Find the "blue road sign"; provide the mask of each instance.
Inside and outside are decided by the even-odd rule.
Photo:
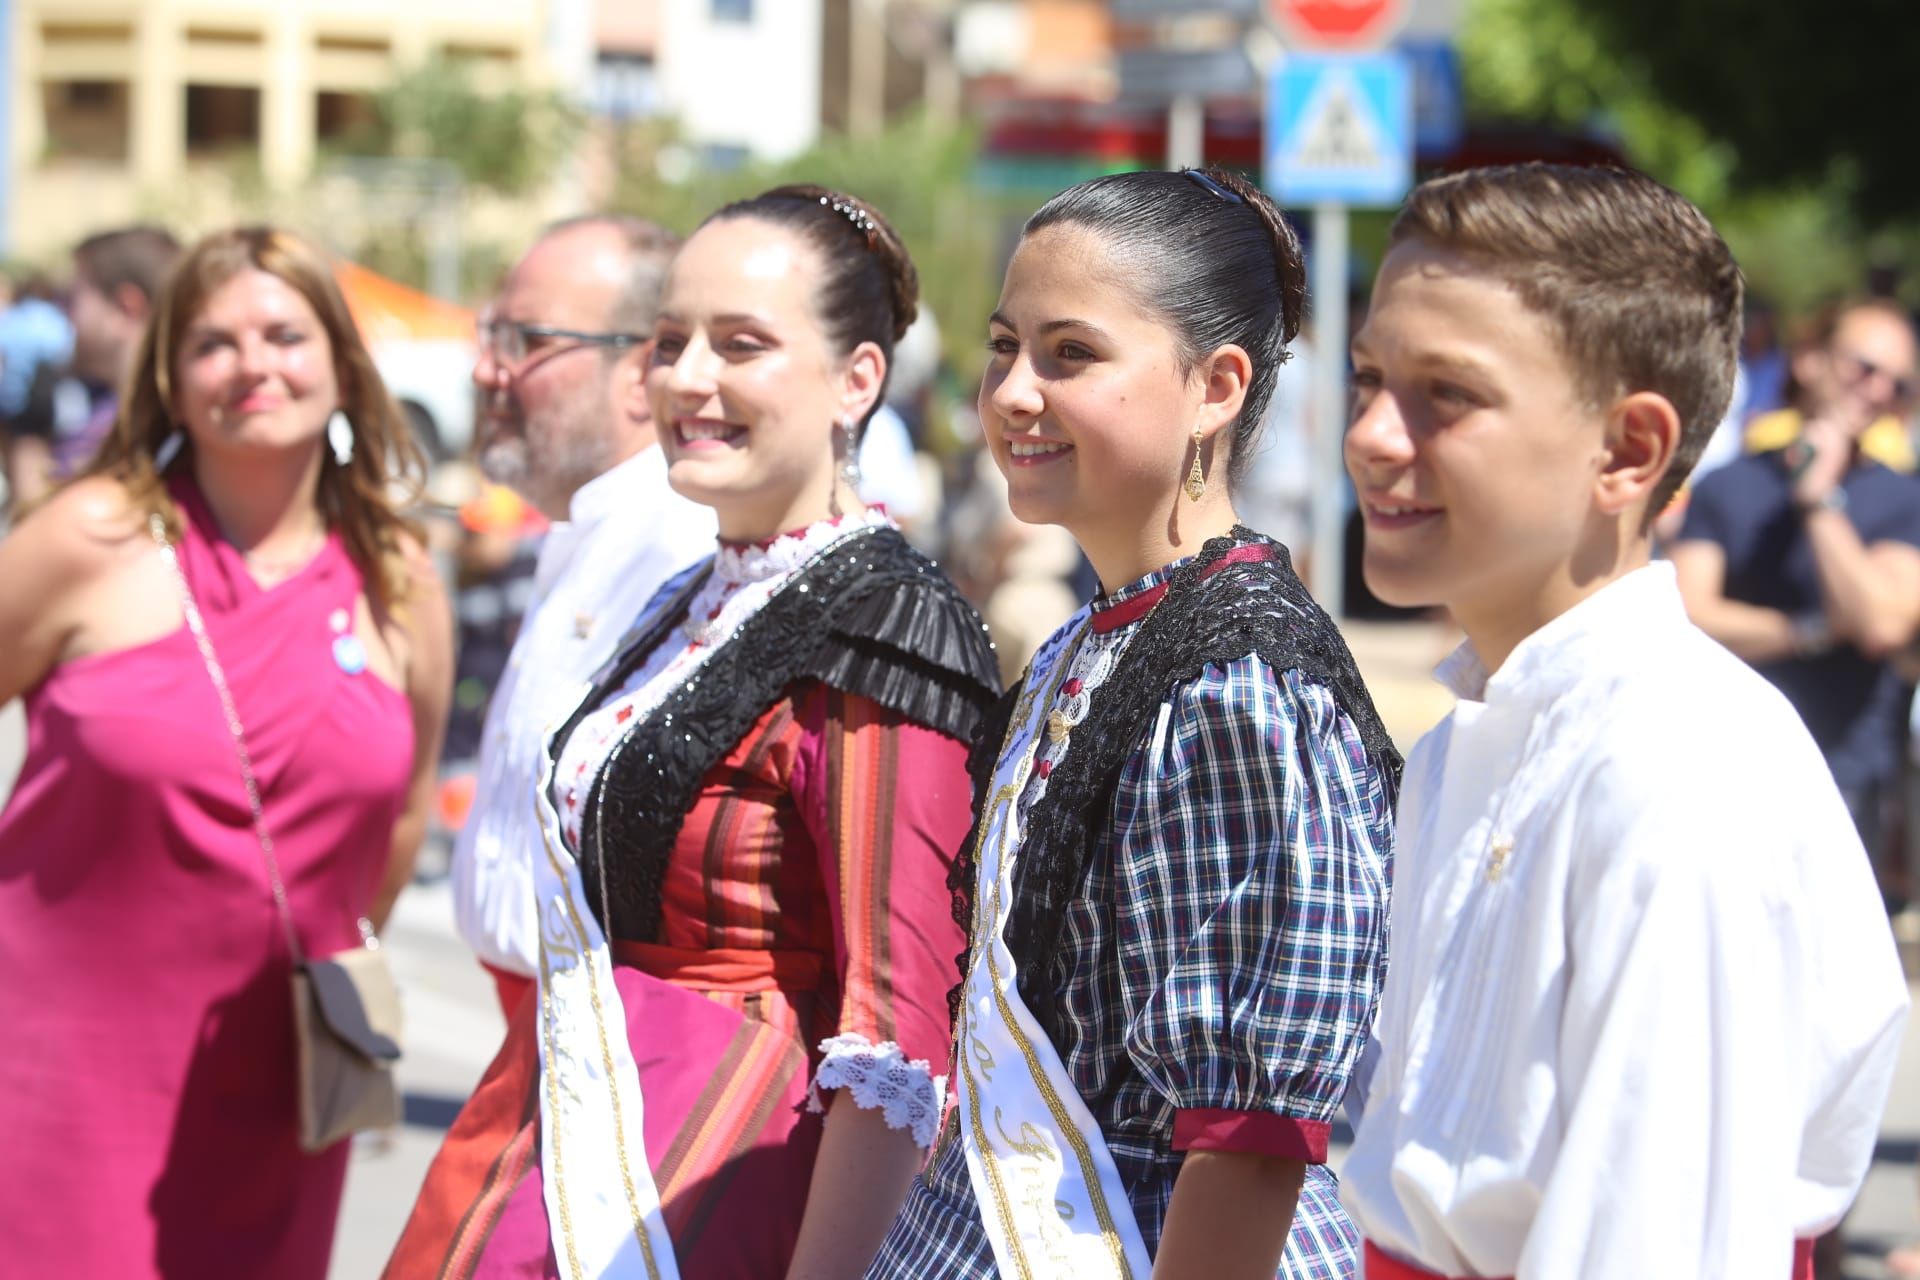
[[[1395,52],[1352,55],[1288,55],[1276,68],[1268,84],[1264,144],[1266,185],[1283,205],[1299,206],[1325,203],[1388,207],[1399,202],[1411,185],[1413,166],[1412,78],[1405,58]]]
[[[1397,46],[1410,63],[1413,85],[1415,146],[1423,154],[1443,155],[1459,149],[1465,133],[1462,75],[1458,53],[1453,44],[1442,38],[1407,39]]]

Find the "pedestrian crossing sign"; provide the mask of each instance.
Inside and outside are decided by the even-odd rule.
[[[1269,76],[1264,129],[1265,185],[1284,206],[1328,204],[1389,207],[1398,203],[1411,185],[1413,167],[1411,74],[1403,55],[1388,52],[1352,55],[1288,55]]]

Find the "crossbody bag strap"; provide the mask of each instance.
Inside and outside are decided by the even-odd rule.
[[[298,939],[277,860],[273,839],[266,823],[261,796],[236,706],[193,594],[174,547],[168,539],[163,519],[157,512],[149,517],[149,530],[172,573],[177,586],[187,626],[194,639],[219,698],[234,747],[252,817],[252,823],[269,876],[274,903],[286,935],[290,954],[296,969],[305,965],[305,956]]]

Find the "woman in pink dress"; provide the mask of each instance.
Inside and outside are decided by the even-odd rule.
[[[424,826],[450,675],[450,622],[444,597],[390,494],[389,477],[419,458],[320,256],[285,232],[246,228],[212,235],[185,257],[156,304],[115,429],[93,465],[0,545],[0,702],[24,694],[30,735],[23,771],[0,819],[0,1021],[13,1035],[0,1067],[0,1267],[7,1275],[123,1280],[147,1276],[317,1278],[326,1274],[349,1144],[308,1155],[298,1145],[289,952],[220,697],[187,628],[178,584],[148,529],[161,516],[232,692],[302,950],[324,956],[357,943],[361,916],[379,925],[408,875]]]

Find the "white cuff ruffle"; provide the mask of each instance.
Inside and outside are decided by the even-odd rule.
[[[888,1127],[908,1131],[923,1150],[931,1147],[943,1109],[946,1076],[934,1077],[927,1059],[907,1059],[898,1044],[888,1040],[877,1045],[860,1034],[840,1034],[825,1040],[818,1046],[824,1057],[809,1092],[808,1109],[814,1113],[824,1112],[821,1092],[845,1088],[858,1108],[881,1110]]]

